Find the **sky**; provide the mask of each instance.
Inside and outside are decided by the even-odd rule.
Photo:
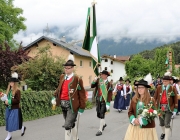
[[[180,0],[114,0],[96,0],[96,17],[98,38],[101,42],[101,40],[112,40],[116,42],[121,42],[122,38],[127,38],[131,41],[135,41],[136,43],[140,43],[156,41],[166,43],[170,42],[175,41],[180,37]],[[26,19],[25,25],[27,26],[26,31],[21,31],[13,37],[19,42],[23,41],[23,45],[26,45],[30,43],[43,35],[43,31],[47,28],[47,23],[49,30],[49,36],[57,39],[62,37],[62,35],[75,40],[83,40],[85,32],[85,26],[87,14],[88,7],[90,7],[93,0],[14,0],[14,6],[24,9],[23,15]]]

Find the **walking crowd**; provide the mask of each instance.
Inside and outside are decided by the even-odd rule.
[[[97,78],[96,76],[91,85],[91,88],[95,88],[94,96],[96,100],[96,107],[97,117],[99,120],[99,128],[97,131],[96,136],[100,136],[103,134],[103,130],[107,127],[107,122],[105,121],[105,117],[110,108],[110,104],[114,94],[114,103],[113,108],[118,110],[116,112],[120,113],[124,110],[128,110],[128,115],[130,124],[127,129],[124,140],[158,140],[157,133],[155,127],[155,122],[154,120],[156,116],[159,118],[161,129],[162,127],[162,133],[160,139],[169,140],[170,131],[172,131],[171,123],[176,115],[179,115],[180,107],[180,100],[178,100],[178,96],[180,93],[180,81],[176,79],[172,76],[170,72],[166,72],[162,78],[158,77],[153,81],[150,76],[150,75],[137,81],[135,80],[132,86],[130,79],[123,80],[122,76],[114,87],[113,86],[112,81],[108,82],[109,71],[103,70]],[[74,66],[77,66],[74,63],[74,59],[72,55],[70,55],[68,61],[64,65],[64,74],[60,75],[59,84],[55,92],[51,102],[55,106],[60,106],[62,110],[64,119],[64,126],[65,132],[64,136],[65,140],[79,140],[78,135],[78,128],[79,118],[84,111],[86,104],[86,95],[85,90],[83,84],[83,80],[78,76],[74,74]],[[21,93],[18,87],[18,75],[15,71],[10,79],[6,94],[5,92],[0,94],[1,99],[6,106],[6,112],[5,116],[7,136],[5,140],[12,140],[12,132],[17,130],[21,130],[21,136],[25,135],[26,128],[23,124],[23,117],[21,111],[20,103],[21,99]],[[151,88],[154,87],[153,93]]]

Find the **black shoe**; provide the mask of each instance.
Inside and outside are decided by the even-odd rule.
[[[100,131],[99,130],[96,134],[96,136],[98,136],[102,135],[102,132]]]
[[[179,115],[179,113],[176,113],[176,115]]]
[[[23,136],[25,134],[26,128],[25,126],[24,129],[24,130],[22,134],[20,135]]]
[[[64,128],[66,126],[63,125],[62,127]]]
[[[122,112],[122,110],[117,110],[120,112],[118,113]]]
[[[8,139],[11,140],[13,138],[11,137]]]
[[[107,125],[106,123],[105,125],[103,125],[102,131],[104,131],[104,130]]]
[[[161,140],[163,140],[165,136],[166,135],[162,133],[160,137]]]

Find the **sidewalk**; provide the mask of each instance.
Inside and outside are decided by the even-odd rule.
[[[127,115],[127,111],[124,111],[120,113],[113,109],[111,104],[111,111],[106,116],[106,120],[107,126],[103,132],[103,135],[98,137],[96,136],[95,135],[99,128],[99,121],[96,116],[96,112],[94,108],[90,110],[85,110],[85,112],[81,115],[80,119],[79,130],[79,139],[82,140],[123,140],[126,131],[129,124],[128,116]],[[24,124],[27,128],[26,134],[22,137],[19,135],[21,135],[21,131],[17,131],[13,133],[13,135],[12,140],[64,140],[64,128],[62,128],[63,122],[64,124],[63,116],[61,115],[56,115],[54,116],[53,116],[33,121],[25,122],[24,123]],[[173,136],[168,140],[179,140],[180,134],[179,130],[180,126],[180,116],[176,116],[174,120],[173,129]],[[0,127],[0,140],[4,140],[7,134],[6,130],[5,132],[5,127]],[[160,129],[158,120],[156,118],[156,126],[157,132],[159,137],[161,133],[161,129]]]

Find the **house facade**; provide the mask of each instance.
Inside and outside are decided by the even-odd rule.
[[[62,40],[53,39],[48,37],[43,36],[39,38],[25,47],[25,50],[30,53],[27,55],[33,58],[37,56],[38,49],[36,48],[40,47],[44,47],[48,45],[50,46],[50,50],[52,54],[52,56],[58,56],[67,61],[70,52],[73,53],[75,60],[76,67],[75,68],[75,72],[78,76],[82,77],[84,86],[87,87],[89,87],[91,83],[95,76],[93,69],[92,63],[92,59],[89,53],[81,48],[81,47],[68,43]]]
[[[125,61],[122,61],[118,59],[115,55],[113,56],[104,55],[102,56],[101,57],[101,68],[102,70],[106,70],[110,72],[111,74],[112,75],[108,77],[108,80],[111,80],[112,78],[113,82],[117,82],[118,81],[120,77],[124,77],[126,76],[125,65]]]

